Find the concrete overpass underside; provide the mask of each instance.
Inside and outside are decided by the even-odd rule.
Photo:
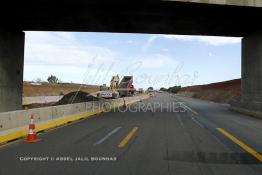
[[[23,30],[38,31],[72,31],[95,32],[113,32],[136,33],[152,33],[198,35],[238,36],[244,36],[257,30],[261,27],[259,20],[261,16],[261,8],[246,6],[224,5],[184,2],[155,0],[141,1],[120,1],[112,0],[108,2],[104,2],[97,0],[62,0],[58,1],[44,0],[35,0],[31,2],[30,1],[19,2],[14,2],[9,6],[0,6],[1,31],[19,31]],[[19,4],[15,8],[13,4]]]
[[[24,35],[23,31],[67,31],[98,32],[143,33],[168,34],[201,35],[224,36],[233,36],[244,37],[242,44],[242,97],[240,106],[253,110],[262,111],[262,25],[261,21],[262,17],[262,0],[253,0],[229,1],[224,0],[220,1],[216,0],[204,1],[197,0],[163,1],[158,0],[138,1],[119,1],[113,0],[106,2],[99,0],[58,0],[54,1],[48,0],[30,0],[21,2],[10,1],[5,5],[1,5],[0,10],[0,107],[0,111],[7,111],[21,109],[22,96],[24,43]]]

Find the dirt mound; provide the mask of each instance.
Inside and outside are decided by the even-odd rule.
[[[232,101],[236,101],[240,100],[241,90],[241,79],[236,79],[228,81],[227,81],[209,84],[203,85],[191,86],[187,87],[183,87],[178,93],[179,94],[190,97],[217,102],[224,103],[229,103]]]
[[[92,101],[97,101],[100,99],[98,98],[93,96],[88,93],[81,91],[74,91],[76,92],[71,92],[63,96],[63,98],[58,101],[55,105],[61,105],[65,104],[78,103]]]

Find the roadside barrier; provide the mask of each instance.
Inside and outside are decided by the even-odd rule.
[[[24,110],[13,111],[0,113],[0,144],[14,140],[23,137],[28,136],[28,124],[31,120],[31,117],[28,121],[28,116],[34,115],[33,121],[36,127],[34,129],[36,133],[42,131],[52,128],[60,126],[78,120],[90,117],[100,113],[109,111],[109,110],[114,108],[121,107],[124,105],[128,105],[132,103],[139,102],[140,99],[147,99],[149,95],[144,95],[140,96],[130,97],[125,97],[124,101],[121,99],[115,99],[99,101],[91,102],[78,103],[47,107]],[[100,108],[107,102],[106,109]],[[29,137],[34,137],[33,135]]]

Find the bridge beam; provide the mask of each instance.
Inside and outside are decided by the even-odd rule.
[[[24,53],[24,42],[25,36],[24,32],[0,32],[0,112],[10,111],[14,110],[18,110],[22,108],[22,98],[23,78]]]

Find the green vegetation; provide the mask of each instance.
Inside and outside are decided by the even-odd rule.
[[[47,79],[48,83],[53,84],[58,84],[59,80],[56,76],[52,75],[50,75]]]
[[[160,91],[167,91],[167,89],[163,87],[162,88],[161,86]]]
[[[172,86],[174,87],[169,87],[167,91],[173,93],[177,93],[181,88],[181,86]]]
[[[146,90],[149,91],[153,91],[154,90],[153,87],[150,87]]]
[[[171,87],[167,88],[169,89],[163,88],[165,87],[160,88],[161,91],[165,91],[173,93],[177,93],[181,88],[181,86],[175,86]]]

